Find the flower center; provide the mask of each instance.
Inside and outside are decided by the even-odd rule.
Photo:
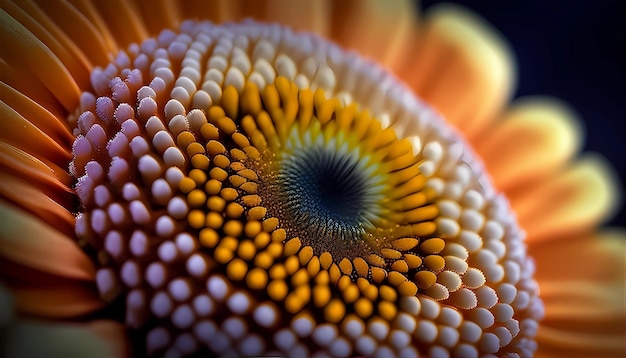
[[[531,334],[521,330],[519,320],[536,317],[536,292],[528,275],[519,274],[526,260],[516,233],[493,207],[498,204],[482,190],[455,136],[387,77],[375,78],[377,71],[315,38],[275,27],[255,24],[213,26],[207,23],[186,22],[179,35],[169,31],[121,53],[111,66],[91,73],[95,94],[84,93],[78,115],[71,171],[77,179],[76,190],[82,205],[75,228],[81,244],[96,253],[98,287],[104,300],[123,298],[127,326],[146,334],[146,354],[185,355],[206,352],[223,355],[287,354],[296,357],[317,352],[335,355],[407,355],[449,353],[472,355],[502,351],[521,352]],[[367,91],[341,86],[362,81]],[[320,61],[315,53],[326,53],[328,58]],[[403,132],[420,133],[408,137]]]

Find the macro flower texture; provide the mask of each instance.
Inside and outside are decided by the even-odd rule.
[[[489,357],[574,356],[619,357],[625,356],[624,231],[598,228],[621,201],[610,166],[599,155],[578,154],[583,136],[575,115],[565,103],[539,96],[511,100],[515,79],[514,59],[504,39],[479,17],[455,5],[438,5],[419,15],[414,3],[406,1],[145,1],[30,0],[0,2],[0,223],[0,351],[6,357],[247,356]]]

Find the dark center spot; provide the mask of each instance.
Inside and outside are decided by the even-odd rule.
[[[328,238],[344,240],[356,239],[362,235],[367,221],[364,215],[367,209],[367,181],[360,169],[357,160],[351,155],[344,153],[340,153],[324,148],[317,148],[301,151],[290,155],[283,160],[278,177],[278,182],[287,202],[286,209],[297,225],[304,229],[311,240]]]

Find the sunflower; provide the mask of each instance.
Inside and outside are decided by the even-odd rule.
[[[448,5],[431,9],[419,22],[409,2],[263,2],[31,1],[1,3],[1,203],[2,350],[8,356],[184,355],[211,354],[234,356],[279,355],[370,356],[587,355],[620,356],[624,354],[624,233],[595,231],[597,226],[614,208],[618,200],[610,168],[601,158],[589,155],[574,159],[581,138],[574,115],[565,104],[537,97],[509,102],[513,81],[512,56],[495,31],[465,10]]]

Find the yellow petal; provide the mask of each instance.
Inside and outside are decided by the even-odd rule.
[[[616,184],[612,170],[604,158],[588,154],[561,174],[534,187],[508,193],[512,208],[517,215],[520,225],[527,233],[527,240],[532,243],[539,240],[563,238],[569,235],[578,235],[582,232],[587,231],[611,214],[615,209],[621,195]]]
[[[427,12],[422,36],[417,44],[417,52],[414,56],[414,61],[409,62],[402,73],[407,73],[402,79],[408,83],[422,99],[442,113],[446,119],[472,141],[480,139],[479,135],[506,103],[510,96],[513,85],[513,66],[510,51],[495,30],[471,13],[456,6],[445,4],[433,8]]]
[[[0,200],[0,247],[0,257],[44,272],[77,279],[93,280],[95,270],[91,261],[78,246],[72,238],[59,232],[56,228],[45,223],[4,200]]]
[[[503,117],[479,140],[475,144],[475,149],[485,163],[488,172],[493,179],[497,188],[505,192],[513,190],[530,181],[540,180],[560,169],[578,150],[581,139],[581,131],[573,113],[564,104],[551,99],[539,97],[528,97],[516,101]]]

